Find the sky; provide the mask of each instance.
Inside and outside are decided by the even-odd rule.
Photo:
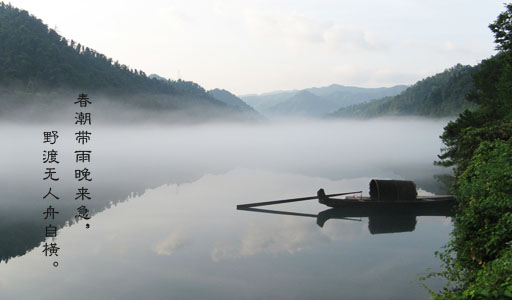
[[[13,6],[27,10],[67,39],[72,39],[135,69],[142,70],[147,74],[155,73],[166,78],[195,81],[206,89],[221,88],[238,95],[325,86],[336,84],[366,87],[380,87],[414,83],[421,79],[438,73],[458,63],[474,65],[496,53],[493,34],[487,27],[505,9],[502,0],[430,0],[374,0],[370,1],[352,0],[274,0],[268,1],[146,0],[142,1],[120,0],[91,0],[85,1],[63,0],[10,0]]]

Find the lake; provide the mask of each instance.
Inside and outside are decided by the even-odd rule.
[[[442,145],[439,136],[448,120],[390,119],[367,121],[304,121],[253,124],[161,125],[123,125],[93,124],[91,141],[83,146],[75,142],[74,132],[81,128],[59,124],[0,125],[0,134],[3,138],[0,177],[0,191],[2,243],[0,247],[0,298],[5,299],[370,299],[428,299],[428,292],[418,284],[417,278],[428,269],[440,270],[440,261],[433,253],[447,243],[452,226],[450,217],[417,217],[412,231],[380,234],[370,234],[368,218],[330,219],[320,228],[314,216],[328,208],[314,200],[273,206],[275,210],[303,213],[312,216],[295,216],[236,210],[237,204],[315,195],[320,187],[331,193],[362,190],[366,196],[371,178],[415,180],[420,195],[448,193],[438,178],[451,173],[449,169],[433,166]],[[43,150],[58,150],[60,164],[54,164],[60,181],[43,180],[47,164],[43,164]],[[74,175],[74,169],[85,167],[91,171],[92,182],[78,182]],[[43,131],[59,130],[59,138],[54,145],[43,144]],[[91,163],[75,162],[76,150],[91,150]],[[77,206],[88,207],[90,219],[76,221]],[[45,244],[57,243],[59,249],[57,255],[47,256],[43,252]],[[50,204],[60,212],[53,220],[44,219],[43,214]],[[92,199],[75,199],[77,189],[86,186]],[[47,224],[59,227],[57,237],[44,238]],[[433,289],[440,288],[444,282],[432,280],[427,283]],[[43,198],[50,189],[59,199]]]

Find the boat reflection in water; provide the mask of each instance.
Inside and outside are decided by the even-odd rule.
[[[446,203],[443,205],[405,209],[392,210],[392,208],[386,209],[362,208],[332,208],[321,212],[316,216],[318,226],[323,227],[326,222],[331,219],[349,219],[369,217],[369,231],[373,234],[401,232],[407,232],[414,231],[417,221],[416,217],[421,216],[453,216],[454,212],[453,205]]]
[[[319,190],[316,196],[284,200],[238,205],[236,209],[255,212],[299,216],[316,218],[317,223],[321,228],[329,219],[335,219],[359,221],[364,217],[369,218],[369,230],[371,234],[406,232],[414,231],[418,216],[453,216],[455,200],[452,196],[437,196],[417,197],[415,184],[410,181],[388,180],[374,180],[370,181],[370,197],[349,197],[342,199],[333,198],[334,195],[326,195],[323,189]],[[320,203],[332,207],[317,214],[311,214],[274,210],[253,208],[256,206],[268,205],[298,201],[308,200],[318,198]],[[341,193],[345,195],[354,193]]]
[[[321,228],[329,220],[334,219],[356,221],[361,221],[361,218],[367,217],[369,221],[368,227],[371,234],[395,233],[402,232],[410,232],[414,231],[417,221],[417,216],[454,216],[454,211],[451,206],[445,205],[435,209],[431,208],[425,209],[421,208],[409,211],[403,211],[378,210],[366,208],[351,209],[343,208],[333,208],[325,210],[317,214],[312,214],[284,211],[244,207],[237,208],[240,210],[255,212],[306,217],[316,218],[316,222]]]

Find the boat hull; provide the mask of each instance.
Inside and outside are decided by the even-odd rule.
[[[322,204],[335,208],[352,208],[354,207],[366,209],[372,209],[377,210],[381,209],[385,210],[390,209],[394,210],[407,209],[421,209],[436,208],[442,206],[446,206],[450,207],[454,205],[455,201],[453,197],[443,197],[421,198],[409,201],[374,201],[367,198],[359,199],[339,199],[326,197],[319,200]]]

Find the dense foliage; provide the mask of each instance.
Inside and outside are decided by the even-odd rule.
[[[471,102],[467,101],[465,97],[469,92],[474,90],[472,75],[478,71],[479,67],[464,66],[459,64],[443,72],[419,81],[397,96],[389,97],[361,104],[343,108],[332,114],[335,117],[344,117],[371,118],[385,116],[397,116],[406,115],[434,117],[443,117],[456,115],[465,109],[475,107]]]
[[[475,152],[473,157],[464,171],[458,176],[454,190],[458,203],[458,208],[451,240],[443,253],[438,253],[444,263],[445,270],[439,274],[449,280],[449,285],[439,294],[433,293],[435,299],[501,299],[505,297],[512,297],[512,167],[512,140],[505,142],[498,140],[492,142],[483,142]]]
[[[457,120],[451,122],[445,127],[445,131],[441,137],[446,146],[440,158],[439,164],[446,166],[456,166],[456,174],[465,169],[478,145],[483,141],[504,140],[508,140],[512,135],[511,111],[512,106],[512,102],[510,98],[512,94],[512,76],[510,64],[510,53],[503,52],[493,57],[483,61],[480,65],[479,71],[473,75],[476,89],[468,95],[468,99],[478,105],[478,109],[473,111],[466,110],[461,114]]]
[[[95,100],[101,97],[107,102],[125,106],[120,110],[131,109],[142,109],[163,112],[181,112],[183,117],[189,116],[198,120],[229,117],[239,118],[241,110],[237,106],[228,105],[214,98],[196,83],[182,80],[175,81],[150,78],[142,71],[132,69],[72,40],[67,40],[37,18],[24,11],[0,1],[0,114],[4,119],[15,115],[18,120],[24,116],[17,112],[26,111],[29,104],[39,106],[34,111],[41,112],[45,110],[51,111],[62,105],[62,101],[69,100],[79,92],[93,93]],[[10,111],[16,111],[13,115]]]
[[[140,92],[186,94],[192,93],[203,96],[206,92],[198,85],[192,82],[180,81],[164,81],[148,78],[144,72],[132,69],[115,61],[94,50],[60,36],[55,30],[51,29],[40,20],[26,12],[0,1],[0,56],[0,84],[21,87],[27,89],[69,87],[79,86],[87,90],[110,90],[114,92]]]
[[[512,5],[507,5],[507,11],[501,14],[495,22],[489,26],[495,34],[498,49],[502,51],[497,55],[482,62],[479,71],[473,75],[476,89],[467,98],[479,106],[476,110],[463,112],[459,118],[446,126],[442,138],[446,145],[439,163],[448,166],[455,166],[456,179],[453,189],[458,204],[451,240],[442,253],[438,253],[444,264],[444,271],[432,275],[440,275],[448,279],[448,284],[442,292],[431,292],[435,299],[512,299],[512,78],[511,57]]]

